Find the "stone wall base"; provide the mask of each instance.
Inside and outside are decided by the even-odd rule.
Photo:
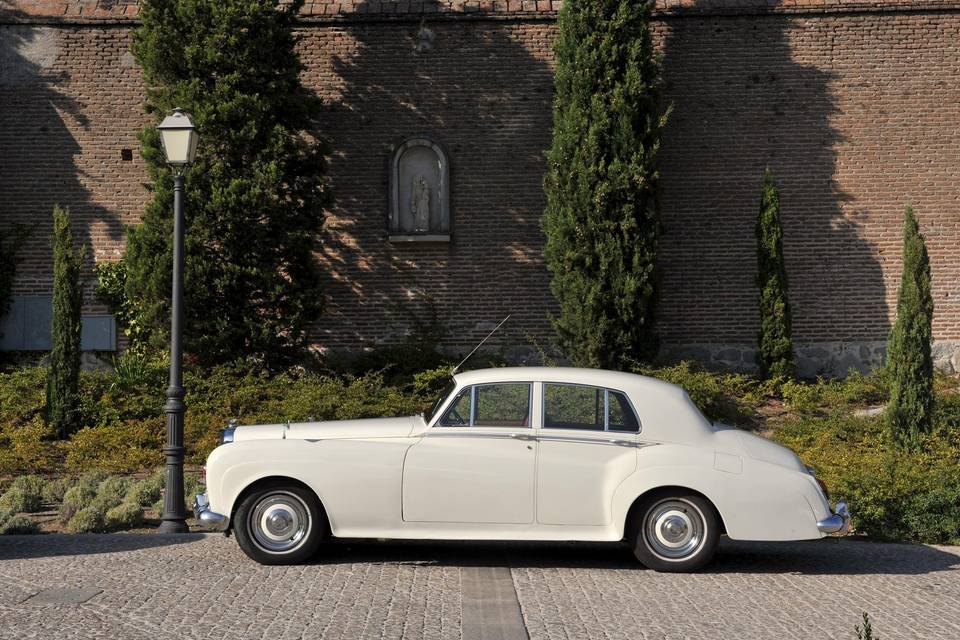
[[[864,373],[884,364],[886,353],[886,341],[865,341],[861,342],[826,342],[799,344],[795,345],[798,375],[802,377],[825,376],[829,377],[844,376],[852,369]],[[707,365],[747,371],[756,370],[756,347],[751,345],[707,344],[666,344],[661,349],[661,356],[668,359],[683,359],[697,361]],[[939,341],[934,343],[932,350],[935,367],[946,373],[960,373],[960,341]]]

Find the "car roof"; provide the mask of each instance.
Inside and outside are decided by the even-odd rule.
[[[635,374],[608,370],[568,367],[502,367],[465,371],[454,376],[459,385],[469,385],[486,383],[540,381],[590,385],[603,387],[620,388],[627,386],[640,386],[653,390],[679,390],[677,386],[657,379]]]

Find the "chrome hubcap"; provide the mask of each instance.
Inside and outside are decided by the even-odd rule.
[[[299,546],[305,538],[311,525],[310,514],[306,504],[295,494],[283,491],[267,494],[251,512],[249,525],[253,538],[257,545],[266,551],[276,553],[291,551]]]
[[[645,519],[644,534],[645,542],[652,552],[668,560],[681,560],[692,555],[701,547],[704,537],[704,525],[702,515],[697,507],[691,503],[681,499],[667,499],[656,504],[648,511]]]

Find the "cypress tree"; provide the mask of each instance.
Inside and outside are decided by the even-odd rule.
[[[758,340],[757,361],[762,377],[791,377],[796,373],[792,349],[791,316],[788,294],[787,276],[783,253],[783,233],[781,227],[779,193],[770,168],[765,169],[760,210],[756,226],[758,265],[759,306],[761,325]]]
[[[75,248],[70,226],[69,212],[55,205],[53,212],[53,251],[54,267],[53,290],[52,347],[47,384],[47,414],[48,420],[60,438],[67,438],[78,426],[80,397],[78,389],[80,365],[80,358],[82,290],[80,282],[80,275],[85,252],[83,247]]]
[[[548,155],[548,172],[545,179],[546,208],[541,224],[546,235],[545,258],[552,275],[551,289],[559,304],[559,314],[552,319],[560,344],[575,363],[593,367],[624,368],[634,359],[650,359],[658,350],[654,322],[658,290],[657,271],[660,231],[659,177],[655,160],[667,114],[660,108],[661,66],[653,42],[649,23],[653,0],[566,0],[559,15],[559,36],[555,45],[556,63],[553,143]]]
[[[888,341],[887,364],[890,380],[891,398],[885,416],[890,434],[895,441],[906,447],[916,446],[921,435],[931,431],[934,399],[933,386],[933,364],[931,351],[933,307],[930,265],[925,243],[912,207],[907,207],[903,234],[903,272],[898,294],[896,320]]]
[[[147,86],[146,109],[158,121],[178,106],[190,112],[201,136],[197,160],[186,172],[185,211],[185,349],[204,365],[250,357],[273,369],[289,363],[306,343],[309,326],[322,310],[323,296],[313,256],[316,235],[322,227],[328,196],[325,179],[327,145],[315,134],[322,105],[318,97],[302,87],[294,26],[302,0],[289,2],[278,0],[145,0],[139,4],[142,26],[135,32],[133,50]],[[131,311],[155,345],[165,344],[168,329],[172,254],[172,181],[154,124],[143,129],[140,138],[154,193],[139,226],[130,230],[126,253],[126,295]]]

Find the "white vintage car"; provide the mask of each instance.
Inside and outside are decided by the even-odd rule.
[[[225,430],[222,444],[211,453],[206,464],[206,494],[198,495],[194,509],[198,521],[209,529],[234,532],[243,552],[262,564],[303,562],[315,554],[323,537],[352,538],[575,541],[627,541],[642,564],[659,571],[692,571],[710,561],[721,533],[738,540],[780,541],[818,538],[847,530],[849,517],[843,502],[833,511],[822,486],[791,450],[743,431],[708,422],[680,387],[638,375],[589,369],[524,367],[481,370],[457,374],[429,412],[415,417],[241,426]]]

